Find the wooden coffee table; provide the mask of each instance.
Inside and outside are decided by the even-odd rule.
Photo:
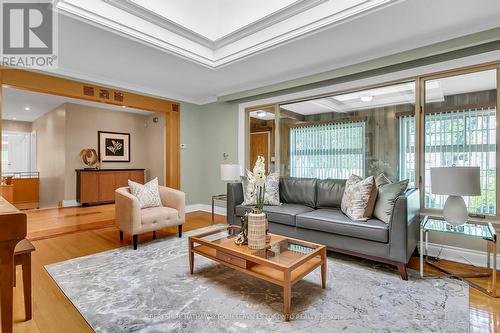
[[[271,240],[266,249],[260,250],[254,250],[244,246],[238,246],[233,242],[240,230],[240,226],[229,226],[224,228],[189,237],[189,257],[190,273],[193,274],[195,253],[247,274],[283,287],[284,320],[290,320],[291,295],[291,287],[312,271],[321,266],[322,289],[326,287],[326,276],[327,254],[326,246],[277,235],[271,234]]]

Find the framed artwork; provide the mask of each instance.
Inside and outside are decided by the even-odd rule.
[[[114,132],[98,131],[98,153],[101,162],[130,162],[130,133],[120,133]]]

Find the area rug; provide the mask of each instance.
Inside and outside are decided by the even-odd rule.
[[[46,270],[90,325],[97,332],[347,332],[467,332],[469,327],[469,290],[467,284],[453,279],[420,279],[415,271],[410,271],[410,281],[403,281],[392,267],[329,253],[328,262],[327,289],[321,289],[319,268],[292,287],[292,322],[282,321],[282,293],[279,287],[236,271],[199,256],[195,255],[195,272],[191,276],[188,271],[187,236],[221,226],[214,226],[185,233],[183,238],[172,237],[141,244],[137,251],[125,247],[46,266]]]

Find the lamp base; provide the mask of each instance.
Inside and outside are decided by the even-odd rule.
[[[445,203],[443,214],[445,221],[454,226],[460,226],[466,223],[468,219],[468,212],[465,203],[464,199],[460,196],[449,196]]]

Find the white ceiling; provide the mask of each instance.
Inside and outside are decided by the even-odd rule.
[[[245,0],[138,0],[132,0],[133,3],[155,13],[213,41],[221,38],[290,5],[295,2],[301,2],[296,0],[253,0],[251,1]]]
[[[146,0],[59,0],[57,8],[61,11],[84,20],[123,34],[147,44],[154,46],[210,68],[217,68],[240,60],[256,53],[312,33],[399,0],[288,0],[258,1],[228,0],[189,1],[175,0],[164,1]]]
[[[145,115],[153,114],[153,112],[130,108],[124,108],[117,106],[101,103],[87,101],[59,96],[22,90],[9,87],[3,85],[2,114],[2,119],[7,120],[13,120],[31,122],[65,103],[70,103],[117,111],[135,113]]]
[[[415,82],[408,82],[393,85],[359,91],[311,100],[281,105],[283,109],[304,115],[308,115],[334,112],[343,113],[358,110],[369,109],[388,106],[392,105],[411,104],[415,103]],[[445,96],[496,89],[496,70],[489,70],[485,71],[455,76],[436,80],[426,81],[426,103],[444,101]]]
[[[119,33],[111,22],[106,26],[94,20],[92,15],[84,19],[75,12],[70,16],[62,15],[59,19],[59,68],[51,71],[57,74],[162,97],[202,104],[215,101],[219,96],[293,79],[408,50],[500,26],[500,0],[399,0],[373,10],[365,10],[362,15],[355,15],[304,35],[297,30],[297,37],[274,44],[264,43],[246,55],[217,68],[203,65],[164,47],[160,39],[152,37],[146,41],[140,36],[132,36],[126,25],[120,24],[122,29]],[[115,0],[60,0],[59,5],[67,7],[64,13],[76,8],[70,7],[69,2],[98,11],[105,6],[121,12],[113,17],[115,21],[135,16],[109,3]],[[331,1],[322,1],[296,15],[311,23],[317,16],[311,14]],[[372,2],[345,0],[334,0],[338,6],[362,2],[366,6]],[[231,42],[232,47],[243,47],[248,40],[256,37],[248,36],[239,41]],[[272,35],[279,31],[269,25],[265,30]],[[287,36],[296,32],[292,26],[285,30]],[[136,26],[139,30],[149,24],[144,19],[141,25]],[[185,42],[194,43],[182,35]],[[163,27],[163,38],[168,34]],[[130,26],[137,22],[131,19]],[[208,52],[207,59],[214,55]],[[120,3],[133,3],[128,0]]]

